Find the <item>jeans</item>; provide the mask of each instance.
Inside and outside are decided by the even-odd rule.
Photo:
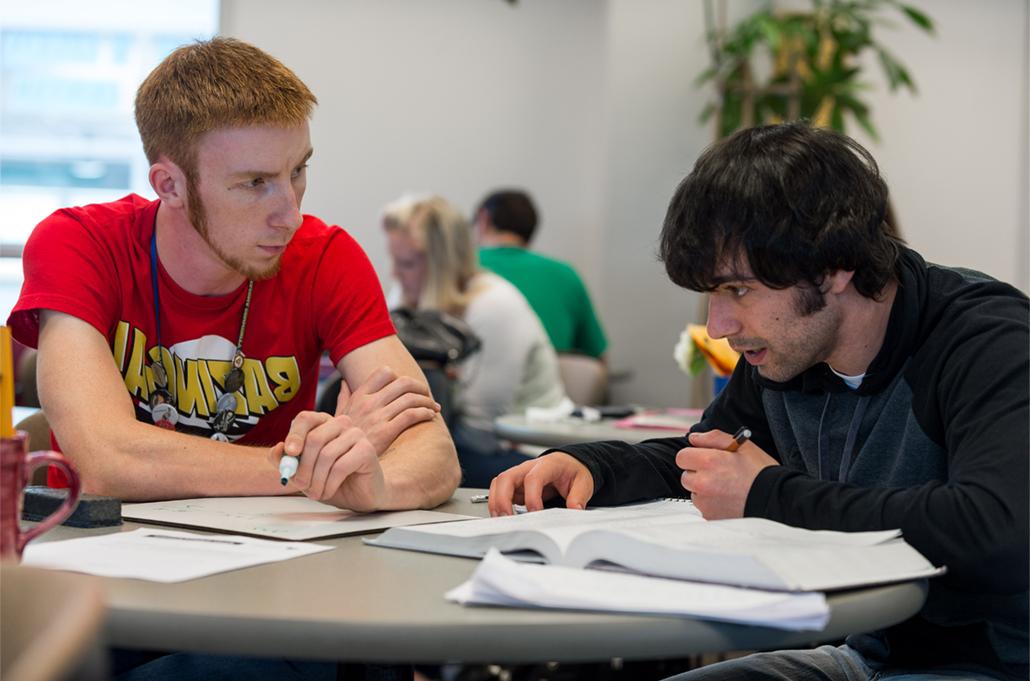
[[[811,650],[799,650],[759,653],[703,667],[671,677],[665,681],[905,681],[992,681],[996,678],[981,673],[947,670],[915,672],[904,670],[877,670],[870,667],[863,656],[847,645],[838,646],[825,645]]]

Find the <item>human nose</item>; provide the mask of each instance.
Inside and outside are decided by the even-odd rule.
[[[709,297],[708,309],[707,332],[711,338],[716,339],[734,335],[739,333],[741,326],[733,310],[733,304],[720,296],[712,293]]]
[[[298,190],[290,184],[281,192],[279,203],[272,217],[272,222],[274,226],[288,229],[291,231],[297,230],[301,226],[303,219],[300,208],[303,192]]]

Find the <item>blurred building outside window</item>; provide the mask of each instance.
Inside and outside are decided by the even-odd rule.
[[[102,0],[98,2],[36,0],[27,3],[9,2],[0,4],[0,313],[4,321],[15,303],[22,280],[20,257],[23,245],[36,224],[59,207],[115,200],[131,193],[154,196],[147,179],[148,166],[134,122],[133,105],[137,87],[150,70],[177,46],[217,34],[220,0],[183,0],[161,3],[151,0]]]

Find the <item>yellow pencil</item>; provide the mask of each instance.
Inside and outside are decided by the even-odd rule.
[[[742,426],[734,435],[734,440],[725,450],[729,452],[735,452],[742,445],[750,439],[752,433],[750,429],[745,426]]]
[[[15,435],[13,424],[14,390],[13,355],[11,332],[9,327],[3,326],[0,329],[0,437],[8,438]]]

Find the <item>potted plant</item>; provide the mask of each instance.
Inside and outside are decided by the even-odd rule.
[[[756,125],[803,118],[845,133],[850,120],[856,122],[875,140],[878,136],[867,105],[860,96],[871,86],[864,81],[861,56],[874,53],[892,91],[904,88],[915,94],[917,86],[906,67],[877,38],[876,29],[891,26],[891,16],[904,18],[931,35],[934,22],[920,10],[896,0],[810,0],[810,11],[775,11],[770,3],[726,29],[724,0],[720,2],[721,20],[716,21],[712,0],[705,0],[706,37],[712,64],[698,76],[697,84],[715,83],[716,97],[701,113],[702,123],[714,118],[717,139],[740,129]]]

